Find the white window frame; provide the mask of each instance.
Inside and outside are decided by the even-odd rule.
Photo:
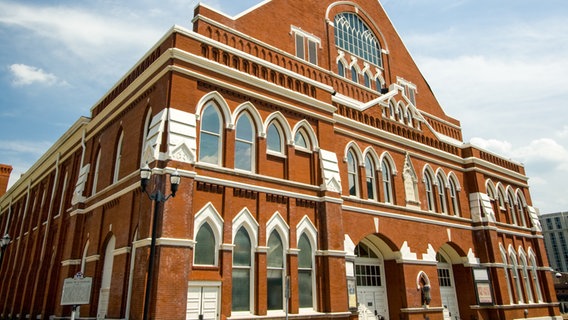
[[[321,46],[321,39],[318,37],[303,30],[299,27],[292,25],[291,28],[291,33],[294,37],[295,47],[295,56],[317,66],[318,64],[318,56],[317,51]],[[313,44],[315,47],[315,57],[310,54],[311,49]],[[299,40],[301,40],[302,46],[301,52],[298,47]]]
[[[416,106],[416,102],[417,86],[413,83],[402,78],[398,77],[397,78],[397,83],[403,87],[404,89],[403,93],[405,97],[409,98],[408,99],[412,104],[412,105]]]

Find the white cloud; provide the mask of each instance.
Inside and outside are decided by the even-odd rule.
[[[20,154],[25,153],[37,156],[39,156],[46,152],[53,143],[48,141],[12,141],[0,140],[0,150],[4,155],[9,154]]]
[[[532,140],[527,144],[515,147],[509,142],[496,139],[486,139],[475,137],[471,139],[471,143],[476,146],[496,153],[502,156],[525,164],[541,171],[559,170],[568,172],[568,149],[553,139],[549,138],[543,138]]]
[[[157,39],[160,33],[151,24],[145,23],[144,17],[123,12],[114,16],[112,11],[99,10],[99,12],[86,8],[58,6],[36,6],[7,1],[0,4],[0,24],[10,25],[29,30],[41,39],[63,44],[65,48],[59,49],[63,55],[67,52],[71,52],[85,59],[89,59],[96,56],[104,56],[110,51],[116,52],[122,50],[128,50],[132,48],[148,47],[151,43]]]
[[[47,85],[65,84],[65,82],[58,79],[58,77],[39,68],[22,64],[13,64],[9,66],[9,69],[12,74],[13,78],[12,83],[17,86],[30,85],[36,83]]]

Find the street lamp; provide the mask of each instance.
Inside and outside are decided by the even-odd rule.
[[[158,213],[160,204],[166,202],[170,197],[174,197],[178,189],[180,183],[181,177],[177,170],[170,174],[170,184],[171,192],[169,196],[162,193],[159,187],[154,191],[150,193],[146,190],[149,184],[152,171],[147,164],[140,169],[141,187],[142,191],[147,195],[150,200],[154,201],[154,208],[152,226],[150,252],[148,263],[148,271],[145,296],[143,320],[147,320],[148,318],[151,293],[156,246]]]
[[[7,247],[10,243],[11,241],[11,237],[8,235],[10,234],[5,234],[0,240],[0,268],[1,266],[5,251]]]

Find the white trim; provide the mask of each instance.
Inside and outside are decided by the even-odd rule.
[[[67,260],[62,260],[61,262],[61,266],[64,267],[75,265],[81,265],[81,259],[71,259]]]
[[[116,249],[113,251],[113,255],[116,256],[124,254],[129,254],[131,251],[131,247],[123,247],[121,248]]]

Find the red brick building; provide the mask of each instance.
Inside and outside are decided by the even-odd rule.
[[[80,118],[28,172],[0,199],[0,231],[11,236],[11,244],[2,247],[0,271],[0,319],[69,318],[72,307],[61,303],[78,296],[63,293],[64,281],[80,272],[92,280],[89,300],[76,311],[76,318],[143,319],[194,319],[294,318],[300,319],[373,317],[380,319],[552,319],[560,316],[536,211],[532,206],[524,166],[462,142],[461,124],[443,111],[377,0],[332,1],[269,0],[233,18],[203,5],[196,6],[192,30],[174,26],[131,70],[92,107],[90,118]],[[147,165],[152,171],[147,193],[170,195],[169,177],[176,171],[182,176],[177,194],[166,201],[152,202],[140,188],[140,168]]]

